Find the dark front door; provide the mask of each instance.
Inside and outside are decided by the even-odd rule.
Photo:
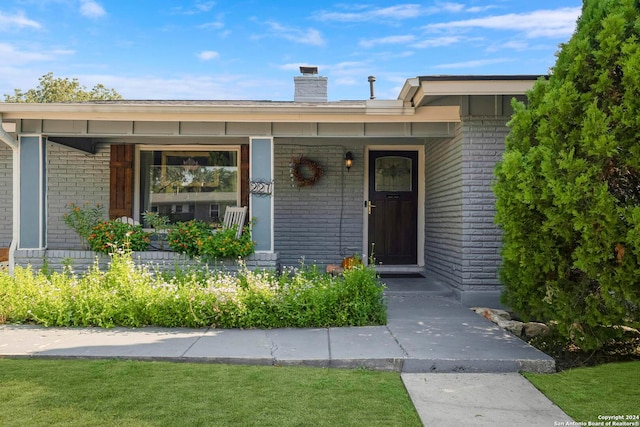
[[[367,203],[368,213],[368,239],[370,255],[374,256],[376,264],[389,265],[412,265],[417,264],[417,240],[418,186],[418,151],[369,151],[369,199]]]

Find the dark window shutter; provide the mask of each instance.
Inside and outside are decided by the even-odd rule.
[[[117,218],[123,216],[132,217],[133,193],[133,169],[134,145],[111,145],[110,172],[110,192],[109,215],[111,219]]]
[[[244,143],[241,147],[240,160],[240,198],[241,206],[249,206],[249,145]]]

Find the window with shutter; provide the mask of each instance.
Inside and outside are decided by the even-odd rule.
[[[112,145],[110,156],[110,188],[109,217],[113,219],[124,216],[132,217],[133,187],[133,171],[134,145],[122,145]]]

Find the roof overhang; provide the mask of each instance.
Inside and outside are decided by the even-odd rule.
[[[9,134],[9,132],[15,132],[16,127],[14,123],[4,123],[2,114],[0,114],[0,141],[12,148],[15,149],[18,147],[17,142],[14,137]]]
[[[142,101],[71,103],[0,103],[0,112],[6,120],[34,119],[39,120],[105,120],[184,121],[211,122],[296,122],[341,123],[406,122],[459,122],[459,109],[446,106],[436,106],[418,109],[407,105],[398,100],[369,100],[363,101],[309,104],[303,103],[258,101],[254,102],[212,101]]]
[[[408,79],[401,90],[398,99],[409,106],[418,107],[428,106],[433,100],[441,97],[460,96],[489,95],[499,96],[504,95],[508,96],[523,95],[532,88],[537,80],[547,76],[533,75],[488,75],[484,76],[424,76]]]

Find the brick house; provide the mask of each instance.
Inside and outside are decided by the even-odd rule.
[[[69,202],[106,205],[110,217],[128,216],[140,221],[143,212],[150,210],[170,215],[175,221],[196,218],[210,220],[220,217],[228,205],[248,206],[256,243],[255,265],[275,268],[298,265],[301,260],[322,265],[339,263],[345,257],[357,254],[368,260],[372,255],[380,272],[417,272],[451,286],[458,298],[466,304],[497,304],[500,288],[497,277],[500,233],[493,223],[494,201],[491,186],[494,164],[501,157],[513,98],[522,98],[538,76],[426,76],[407,79],[397,99],[327,102],[327,79],[308,69],[295,78],[295,101],[101,101],[82,103],[18,104],[0,102],[0,247],[10,247],[10,264],[39,264],[45,257],[52,266],[65,257],[92,259],[93,254],[82,251],[77,236],[61,220]],[[166,254],[150,254],[151,259],[165,259]],[[353,159],[348,169],[346,158]]]

